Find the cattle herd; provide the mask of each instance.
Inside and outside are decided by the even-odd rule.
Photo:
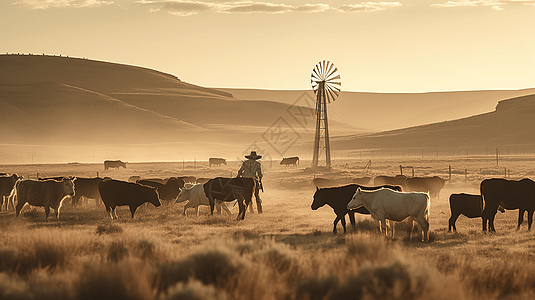
[[[184,208],[184,215],[187,208],[196,208],[198,214],[198,205],[205,205],[210,206],[212,215],[215,208],[219,214],[223,209],[229,214],[231,213],[225,202],[237,201],[239,208],[238,219],[244,219],[246,208],[249,207],[252,213],[251,198],[255,189],[255,183],[253,179],[240,177],[234,178],[196,178],[191,176],[181,177],[171,177],[166,179],[154,178],[143,179],[138,176],[131,176],[128,181],[119,181],[108,177],[102,178],[62,177],[40,178],[36,180],[25,179],[17,174],[7,175],[0,175],[1,209],[9,210],[14,209],[17,217],[26,204],[45,208],[45,220],[48,220],[50,209],[54,209],[54,214],[58,220],[63,201],[69,198],[73,207],[87,203],[89,199],[94,199],[96,204],[102,203],[112,219],[117,219],[116,206],[128,206],[133,219],[138,207],[148,202],[158,208],[163,202],[168,203],[172,201],[179,202],[189,201]],[[108,163],[105,167],[110,167]]]
[[[164,203],[189,201],[184,207],[184,215],[188,208],[195,208],[198,214],[200,205],[210,206],[211,215],[215,209],[219,214],[223,210],[230,215],[230,211],[226,203],[237,201],[239,209],[237,219],[244,220],[247,207],[252,211],[251,203],[255,188],[254,180],[240,177],[232,178],[220,178],[171,177],[166,179],[131,177],[128,182],[105,178],[58,177],[35,180],[24,179],[16,174],[2,174],[0,178],[1,209],[9,210],[13,209],[18,217],[25,204],[44,207],[46,221],[52,208],[57,219],[64,199],[70,199],[72,207],[87,203],[87,199],[94,199],[96,204],[102,203],[112,219],[117,219],[116,206],[128,206],[133,219],[137,208],[146,203],[150,203],[157,207]],[[345,216],[349,216],[350,223],[355,226],[355,213],[370,214],[372,218],[378,221],[380,230],[388,236],[394,237],[394,222],[407,221],[410,239],[414,221],[419,225],[424,240],[428,240],[430,200],[438,197],[445,184],[445,180],[437,176],[429,177],[408,177],[400,175],[355,178],[351,182],[318,178],[314,178],[313,183],[316,187],[311,207],[313,211],[325,205],[331,206],[336,215],[332,233],[337,234],[337,223],[341,222],[345,234],[347,230]],[[519,209],[517,230],[523,221],[525,212],[528,211],[528,230],[531,228],[535,206],[535,182],[529,179],[516,180],[498,179],[484,179],[480,185],[480,195],[464,194],[451,194],[449,198],[451,215],[447,229],[456,231],[455,223],[460,214],[470,218],[482,218],[482,231],[495,231],[494,220],[497,210],[501,211]],[[126,167],[126,163],[118,161],[105,161],[105,168]]]
[[[353,183],[339,186],[339,181],[321,178],[317,178],[313,180],[316,190],[311,208],[315,210],[325,205],[331,206],[336,215],[334,222],[333,234],[337,233],[336,224],[341,221],[345,234],[346,230],[345,214],[349,215],[350,222],[354,227],[355,223],[354,213],[371,214],[372,218],[378,221],[380,230],[389,235],[388,229],[392,230],[389,236],[394,237],[394,227],[393,222],[407,221],[410,239],[414,221],[418,224],[422,230],[424,240],[428,240],[430,199],[438,197],[445,184],[445,180],[437,176],[429,177],[408,177],[400,175],[397,176],[378,176],[374,178],[372,186]],[[455,222],[461,214],[469,218],[482,217],[482,231],[495,231],[494,219],[498,210],[503,213],[506,209],[510,210],[519,209],[517,230],[524,220],[524,213],[528,211],[528,230],[531,229],[535,207],[535,182],[530,179],[515,180],[499,179],[484,179],[480,185],[480,195],[464,194],[451,194],[449,198],[451,214],[448,225],[449,231],[456,230]]]

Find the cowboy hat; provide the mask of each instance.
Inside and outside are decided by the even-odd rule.
[[[256,151],[251,151],[250,155],[247,156],[246,154],[245,158],[251,159],[255,159],[256,160],[261,158],[262,157],[261,155],[257,155]]]

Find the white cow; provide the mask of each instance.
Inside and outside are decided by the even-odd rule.
[[[381,232],[385,229],[388,238],[388,231],[386,221],[387,219],[393,221],[400,222],[409,217],[411,217],[419,224],[423,231],[423,240],[428,240],[429,222],[429,195],[426,193],[414,192],[408,193],[395,191],[390,189],[384,189],[369,191],[361,190],[359,187],[346,207],[350,210],[364,206],[371,214],[372,218],[380,222],[380,228]],[[394,224],[391,224],[392,238],[394,238]]]
[[[189,202],[184,206],[184,210],[183,214],[186,215],[186,208],[195,208],[198,216],[199,214],[199,206],[202,205],[210,206],[209,200],[206,196],[204,191],[203,184],[186,184],[184,189],[180,189],[180,192],[177,198],[176,203],[180,203],[189,200]],[[225,202],[220,201],[216,199],[215,206],[216,211],[220,214],[222,213],[222,207],[230,216],[231,213]]]

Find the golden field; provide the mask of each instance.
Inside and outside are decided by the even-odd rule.
[[[481,219],[471,219],[461,216],[457,221],[457,233],[447,233],[449,213],[448,197],[452,192],[478,193],[479,184],[484,178],[503,177],[505,166],[510,172],[510,179],[533,177],[535,157],[519,155],[500,158],[498,167],[493,156],[442,157],[438,158],[379,158],[372,161],[371,173],[361,173],[368,160],[335,160],[335,171],[327,174],[313,173],[306,169],[308,162],[302,161],[299,167],[282,167],[276,162],[264,162],[264,214],[248,213],[244,221],[236,221],[237,207],[232,208],[233,215],[209,215],[208,207],[202,207],[199,217],[191,209],[186,217],[182,215],[184,203],[137,209],[135,219],[130,219],[127,207],[118,208],[119,220],[111,221],[104,208],[91,202],[86,207],[72,208],[64,202],[59,221],[52,218],[45,223],[43,208],[25,207],[20,217],[16,219],[13,211],[0,212],[0,299],[319,299],[532,299],[535,295],[535,238],[524,223],[516,232],[517,211],[507,211],[496,216],[496,233],[484,234],[481,230]],[[348,227],[348,234],[332,235],[332,225],[335,215],[331,208],[323,207],[316,211],[310,209],[314,192],[311,182],[314,177],[349,179],[366,175],[399,175],[399,165],[414,167],[415,176],[438,175],[448,180],[448,166],[452,167],[452,176],[438,198],[431,201],[430,216],[430,242],[408,241],[402,227],[396,230],[397,239],[391,241],[380,235],[370,216],[357,215],[357,228]],[[209,168],[205,162],[129,163],[126,169],[104,171],[102,164],[0,165],[0,172],[17,173],[26,177],[70,175],[84,177],[100,175],[125,180],[134,175],[147,178],[192,175],[198,177],[235,176],[240,162],[231,162],[226,166]],[[404,168],[404,174],[411,175],[412,169]]]

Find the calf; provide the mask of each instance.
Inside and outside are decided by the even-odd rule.
[[[449,224],[448,231],[451,232],[452,227],[455,232],[456,230],[456,221],[461,214],[469,218],[476,218],[482,216],[482,212],[484,208],[484,204],[483,199],[481,195],[477,195],[461,193],[459,194],[451,194],[449,198],[451,215],[449,219]],[[505,210],[501,206],[497,208],[503,213]]]

